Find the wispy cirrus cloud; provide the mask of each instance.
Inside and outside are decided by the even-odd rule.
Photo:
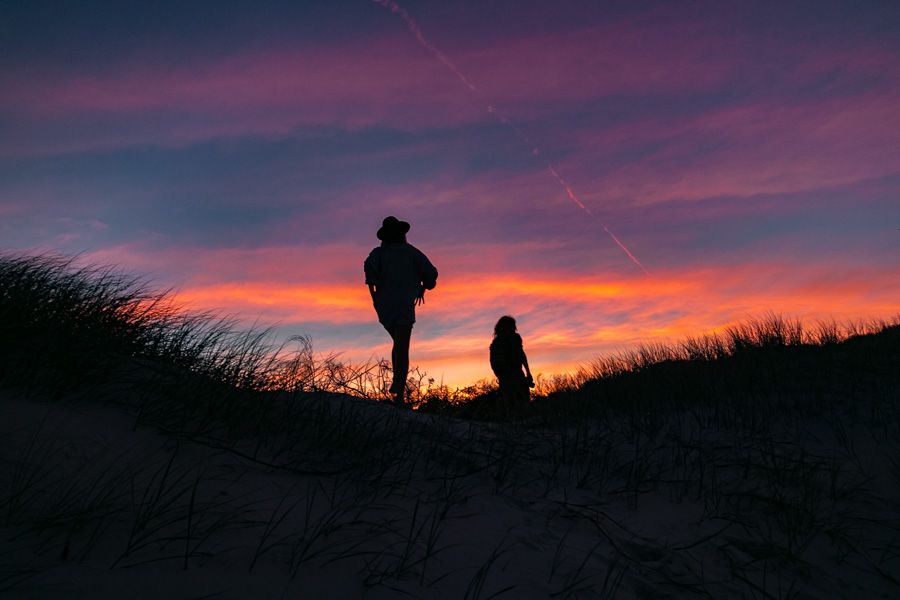
[[[596,202],[620,203],[625,199],[639,204],[669,201],[688,201],[713,197],[775,193],[793,193],[871,179],[900,172],[900,159],[888,149],[900,145],[900,105],[900,81],[896,87],[846,98],[825,99],[791,105],[767,103],[736,106],[712,110],[696,118],[665,123],[657,121],[630,124],[579,135],[578,149],[565,165],[579,173],[590,172],[589,164],[598,165],[601,174],[592,176],[587,187],[594,192],[586,197]],[[640,160],[628,159],[629,154],[642,155]]]

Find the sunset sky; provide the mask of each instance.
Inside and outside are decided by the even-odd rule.
[[[358,361],[390,354],[387,335],[376,321],[361,270],[382,219],[390,214],[413,223],[408,239],[431,258],[441,275],[417,315],[411,361],[452,386],[490,375],[486,352],[495,320],[505,313],[517,318],[534,373],[557,373],[637,342],[699,334],[769,311],[811,320],[896,316],[900,310],[900,11],[897,1],[799,2],[400,1],[409,18],[372,0],[156,2],[0,2],[0,248],[9,251],[53,251],[147,275],[193,308],[218,308],[247,322],[277,325],[278,336],[310,334],[316,350]],[[644,274],[603,229],[607,227],[647,269]],[[577,207],[551,166],[587,210]]]

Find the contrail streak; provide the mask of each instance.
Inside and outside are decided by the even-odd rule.
[[[427,40],[415,20],[395,0],[372,0],[376,3],[400,16],[404,23],[420,44],[444,65],[449,70],[472,92],[477,92],[478,88],[454,65],[452,61],[437,48]],[[551,163],[547,165],[549,172],[564,189],[569,199],[579,208],[598,223],[609,236],[626,255],[644,274],[649,275],[647,270],[618,237],[613,234],[592,212],[578,197],[572,189],[558,173]],[[488,112],[505,125],[511,128],[530,149],[532,154],[538,157],[540,150],[520,128],[506,115],[489,103],[486,108]]]
[[[417,39],[419,43],[432,53],[435,57],[457,76],[458,79],[472,91],[476,91],[476,86],[469,81],[441,51],[427,41],[414,19],[401,7],[397,3],[392,0],[373,0],[373,1],[399,15],[409,29]]]
[[[614,234],[601,222],[595,216],[577,197],[572,189],[558,173],[552,165],[548,164],[548,170],[564,188],[569,198],[586,213],[597,221],[603,229],[618,246],[629,258],[632,262],[638,266],[645,275],[649,275],[648,271],[642,264],[619,239],[615,234]]]

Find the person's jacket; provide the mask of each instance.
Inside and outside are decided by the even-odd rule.
[[[508,378],[525,379],[522,369],[525,359],[522,337],[517,333],[509,335],[503,335],[495,337],[489,347],[489,357],[492,370],[499,380]]]
[[[374,305],[380,322],[387,327],[395,325],[412,325],[415,321],[415,301],[422,288],[429,290],[435,287],[438,274],[436,269],[425,255],[411,244],[403,243],[385,243],[373,249],[364,262],[365,280],[367,284],[375,286]]]

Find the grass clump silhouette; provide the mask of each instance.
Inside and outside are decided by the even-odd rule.
[[[846,395],[879,397],[900,386],[900,317],[892,320],[876,319],[848,323],[822,322],[808,328],[801,322],[772,313],[726,328],[723,332],[689,338],[677,343],[646,344],[630,350],[598,357],[572,374],[538,379],[531,406],[511,412],[502,406],[494,384],[484,380],[462,390],[450,390],[444,387],[424,390],[419,408],[425,411],[478,420],[500,420],[537,418],[562,422],[617,414],[650,415],[657,419],[689,409],[723,417],[732,414],[747,424],[766,418],[769,412],[786,408],[821,412],[835,396],[846,402]]]
[[[168,292],[155,292],[145,280],[123,274],[113,267],[98,266],[76,267],[75,259],[44,255],[40,256],[5,256],[0,259],[0,333],[2,337],[2,359],[9,368],[4,369],[2,384],[21,386],[54,386],[58,392],[100,383],[135,359],[151,360],[155,367],[177,369],[214,382],[247,390],[269,389],[288,365],[282,348],[272,347],[268,330],[239,331],[232,320],[207,313],[187,313],[176,306]]]
[[[885,398],[887,393],[900,385],[900,320],[872,320],[840,325],[834,322],[820,323],[809,330],[799,321],[770,314],[726,329],[723,333],[691,338],[677,344],[655,344],[596,359],[567,381],[558,382],[555,390],[539,405],[541,414],[563,418],[621,412],[662,416],[688,410],[701,411],[713,419],[732,414],[751,426],[755,417],[764,420],[771,411],[791,410],[821,412],[836,398],[845,403],[848,397]]]

